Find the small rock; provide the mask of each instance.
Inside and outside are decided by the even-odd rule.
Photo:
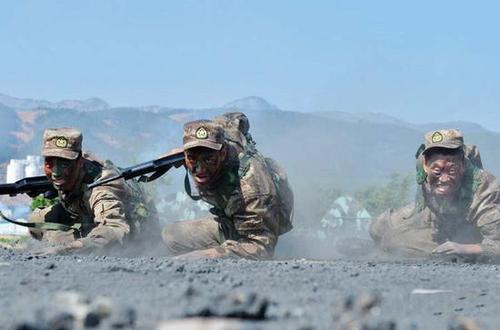
[[[342,301],[336,308],[333,319],[335,324],[339,329],[346,330],[356,329],[371,330],[396,330],[396,322],[389,320],[380,320],[376,318],[380,313],[380,309],[379,307],[381,300],[377,294],[362,294],[357,296],[349,296]]]
[[[101,317],[97,314],[93,312],[89,312],[86,316],[84,320],[84,326],[86,327],[90,327],[90,328],[99,326],[99,325],[101,321]]]
[[[89,307],[89,313],[91,313],[97,315],[101,320],[106,318],[110,316],[112,313],[113,307],[112,309],[112,304],[111,300],[108,299],[103,297],[96,297],[91,303]]]
[[[134,327],[137,320],[137,314],[134,308],[128,307],[121,307],[114,311],[110,319],[110,324],[113,329],[123,329],[129,327]]]
[[[483,329],[483,327],[479,325],[476,321],[470,318],[464,317],[457,317],[453,319],[452,319],[449,324],[448,326],[448,330],[479,330]]]
[[[234,320],[230,320],[222,318],[204,319],[206,318],[191,318],[187,319],[173,320],[165,322],[161,322],[156,328],[156,330],[176,330],[180,329],[187,330],[259,330],[263,328],[253,322],[245,322]]]
[[[184,316],[191,317],[197,316],[208,317],[222,317],[246,319],[257,320],[262,320],[266,319],[266,313],[269,303],[267,299],[258,297],[256,293],[252,293],[237,292],[228,294],[220,295],[208,300],[211,303],[197,307],[192,307],[186,312]]]
[[[122,272],[131,273],[135,272],[134,270],[129,268],[118,266],[112,266],[107,268],[107,272]]]

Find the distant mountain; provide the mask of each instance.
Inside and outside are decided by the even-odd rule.
[[[82,130],[84,137],[84,148],[93,151],[96,155],[110,159],[120,166],[128,166],[154,158],[182,144],[182,126],[185,122],[197,119],[208,119],[228,111],[243,111],[248,115],[251,127],[250,131],[262,153],[275,159],[286,168],[296,195],[296,213],[298,218],[309,219],[319,219],[324,214],[310,214],[324,210],[323,202],[328,191],[334,188],[349,193],[373,184],[385,183],[394,172],[405,174],[415,170],[415,151],[422,142],[424,133],[435,128],[452,127],[461,129],[465,135],[466,143],[473,143],[479,146],[485,167],[496,175],[500,174],[500,154],[497,149],[500,144],[500,134],[489,131],[474,123],[460,122],[414,125],[386,115],[373,113],[351,114],[341,112],[323,113],[304,113],[280,110],[261,98],[251,97],[231,102],[222,107],[207,109],[175,109],[164,107],[140,107],[100,108],[97,101],[97,108],[103,111],[81,111],[81,107],[66,108],[62,110],[59,106],[29,109],[26,104],[0,105],[0,164],[11,158],[23,158],[29,154],[39,154],[43,130],[48,127],[75,126]],[[183,171],[177,170],[168,175],[172,179],[170,189],[181,192]]]
[[[367,122],[385,124],[393,124],[403,126],[411,125],[401,120],[396,118],[385,114],[379,113],[362,112],[360,113],[352,113],[340,111],[332,111],[328,112],[315,112],[316,115],[335,120],[355,123],[358,122]]]
[[[241,111],[270,111],[279,110],[276,106],[269,103],[264,99],[256,96],[252,96],[240,99],[230,102],[226,104],[221,107],[223,109],[231,109]]]
[[[0,94],[0,103],[10,108],[17,110],[25,110],[48,109],[71,109],[83,111],[99,111],[109,109],[110,107],[108,103],[98,98],[91,98],[84,100],[64,100],[56,103],[43,100],[25,99],[13,97],[4,94]]]

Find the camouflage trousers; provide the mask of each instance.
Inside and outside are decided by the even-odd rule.
[[[68,212],[63,208],[61,204],[58,203],[42,209],[35,209],[28,218],[28,222],[39,223],[46,222],[59,223],[68,225],[72,225]],[[30,228],[29,231],[32,237],[38,240],[53,244],[66,244],[76,239],[74,231],[45,230],[39,229],[34,229]]]
[[[162,239],[169,252],[174,255],[178,255],[197,250],[212,248],[219,246],[228,239],[236,239],[238,235],[232,227],[222,222],[216,220],[216,217],[209,217],[190,221],[182,221],[169,224],[164,227],[162,231]]]

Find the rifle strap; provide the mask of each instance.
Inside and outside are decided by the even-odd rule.
[[[38,229],[56,231],[68,231],[72,230],[80,233],[80,224],[76,224],[72,226],[67,225],[58,223],[48,222],[23,222],[16,220],[11,219],[7,217],[0,211],[0,217],[4,220],[10,223],[21,226],[29,228],[33,228]]]
[[[201,196],[199,195],[193,195],[192,193],[191,184],[190,184],[188,171],[186,169],[186,173],[184,181],[185,190],[188,195],[192,200],[197,201],[201,199]]]

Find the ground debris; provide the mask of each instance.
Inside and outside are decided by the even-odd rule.
[[[474,320],[470,318],[464,317],[457,317],[453,319],[452,319],[449,324],[448,326],[448,330],[480,330],[484,329],[483,327]]]
[[[178,329],[187,330],[259,330],[263,329],[260,325],[255,322],[251,322],[232,319],[222,318],[212,318],[208,319],[204,318],[188,318],[186,319],[174,320],[162,322],[157,326],[156,330],[180,330]]]
[[[101,327],[107,329],[129,329],[134,327],[137,318],[135,310],[121,306],[115,306],[109,299],[102,297],[97,297],[91,300],[78,292],[70,291],[56,293],[50,304],[39,309],[35,313],[34,321],[30,322],[22,322],[16,325],[15,330],[71,330],[95,328]]]
[[[229,293],[218,295],[212,298],[208,298],[198,295],[199,299],[204,299],[208,302],[200,305],[196,304],[190,304],[185,312],[184,317],[219,317],[234,318],[254,320],[266,320],[266,312],[270,302],[265,298],[259,297],[256,293],[250,292],[233,292]],[[193,299],[192,294],[189,299]]]
[[[344,330],[396,330],[396,323],[391,320],[383,320],[378,318],[378,314],[380,314],[380,309],[381,299],[379,295],[374,293],[368,294],[355,295],[351,295],[341,301],[334,309],[333,325],[333,329]]]

